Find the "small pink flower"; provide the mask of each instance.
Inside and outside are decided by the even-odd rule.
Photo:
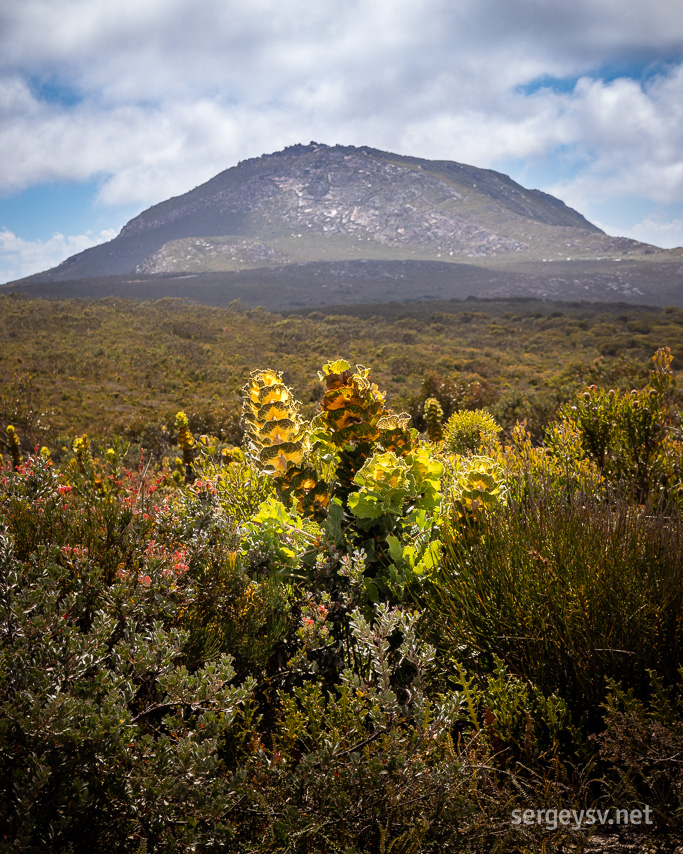
[[[148,588],[151,586],[151,579],[149,575],[144,575],[146,576],[139,576],[138,580],[140,584]]]
[[[63,485],[58,487],[58,490],[59,494],[68,494],[72,492],[72,486],[67,485]]]

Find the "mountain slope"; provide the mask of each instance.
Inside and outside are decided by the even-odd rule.
[[[483,264],[599,257],[652,252],[652,248],[628,240],[611,238],[559,200],[541,191],[525,189],[504,174],[447,161],[430,161],[364,148],[311,144],[244,161],[189,192],[151,207],[129,222],[114,240],[73,256],[54,269],[28,278],[35,281],[58,281],[127,274],[203,273],[280,266],[296,263],[366,260],[392,261],[411,260]]]

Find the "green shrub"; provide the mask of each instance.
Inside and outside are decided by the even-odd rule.
[[[556,691],[565,699],[578,719],[585,714],[596,727],[608,677],[616,679],[645,699],[649,690],[646,669],[655,670],[668,685],[677,682],[683,639],[683,587],[683,527],[678,519],[650,515],[623,502],[605,504],[579,492],[559,503],[552,484],[531,494],[523,504],[515,502],[480,521],[475,537],[463,538],[456,525],[451,535],[445,532],[441,572],[429,589],[427,608],[439,627],[441,655],[475,657],[485,666],[497,655],[513,671],[537,686],[546,696]]]
[[[83,434],[54,454],[20,455],[0,463],[0,821],[7,852],[102,850],[292,852],[457,852],[558,850],[566,840],[581,846],[587,835],[560,827],[511,826],[511,811],[522,806],[581,808],[622,799],[651,805],[659,822],[675,830],[681,814],[680,776],[670,764],[681,750],[683,557],[681,440],[667,353],[659,352],[646,390],[609,392],[591,388],[546,431],[546,446],[537,446],[523,423],[513,428],[506,448],[496,441],[497,425],[480,430],[489,413],[458,413],[453,423],[477,422],[469,448],[422,443],[405,414],[393,415],[366,368],[339,361],[323,365],[317,417],[298,405],[277,372],[255,372],[246,388],[247,452],[224,445],[225,435],[194,435],[192,416],[178,419],[176,462],[151,460],[117,439],[107,448]],[[203,350],[195,345],[196,383],[204,381]],[[155,440],[162,452],[173,440],[163,429]]]
[[[150,539],[151,521],[131,499],[140,498],[139,483],[120,497],[89,495],[84,500],[58,477],[47,458],[30,458],[18,472],[4,471],[0,513],[0,717],[0,822],[4,834],[3,851],[53,851],[134,850],[145,840],[158,851],[180,851],[216,832],[230,835],[223,817],[234,801],[234,787],[222,761],[222,745],[237,736],[236,721],[254,686],[250,679],[235,687],[230,657],[223,655],[188,672],[182,655],[189,636],[170,625],[183,604],[182,584],[187,568],[177,555]]]
[[[666,347],[655,354],[649,383],[641,389],[624,392],[592,386],[581,392],[572,403],[566,405],[559,411],[560,421],[572,426],[579,432],[582,445],[587,455],[596,462],[603,475],[613,484],[626,484],[637,501],[642,503],[662,484],[661,477],[666,466],[660,458],[667,432],[673,418],[671,406],[671,391],[673,380],[670,367],[673,358]]]
[[[465,455],[476,453],[484,449],[494,441],[501,429],[494,419],[487,411],[483,410],[467,410],[453,413],[446,423],[444,429],[444,438],[445,446],[453,453]]]

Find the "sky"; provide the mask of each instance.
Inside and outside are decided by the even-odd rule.
[[[504,172],[525,186],[554,194],[606,231],[664,247],[683,246],[683,0],[114,0],[0,0],[0,283],[52,267],[78,251],[113,238],[129,219],[153,204],[189,190],[243,160],[299,143],[363,145],[412,156],[451,160]]]

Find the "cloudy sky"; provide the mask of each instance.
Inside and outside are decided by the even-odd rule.
[[[112,238],[129,218],[150,205],[186,191],[242,160],[302,141],[364,145],[425,158],[448,159],[505,172],[524,185],[554,193],[611,234],[625,235],[666,247],[683,245],[683,0],[0,0],[0,283],[44,269],[89,246]]]

